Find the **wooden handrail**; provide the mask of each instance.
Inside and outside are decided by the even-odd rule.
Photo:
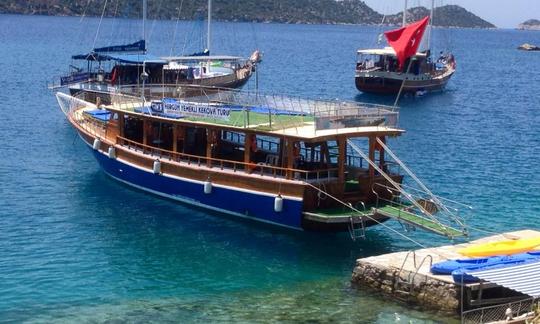
[[[338,170],[337,168],[314,170],[305,170],[285,168],[267,165],[262,165],[254,163],[248,163],[230,160],[199,156],[195,155],[171,151],[143,144],[120,136],[116,136],[116,143],[119,145],[125,145],[122,143],[128,143],[136,147],[140,147],[144,150],[147,149],[151,151],[160,151],[160,156],[165,154],[171,156],[197,160],[199,164],[202,164],[201,160],[206,162],[209,161],[219,164],[223,167],[223,164],[233,164],[236,171],[236,165],[240,165],[247,169],[259,167],[261,170],[266,169],[273,171],[272,173],[275,177],[276,171],[280,171],[286,174],[292,172],[303,173],[305,180],[309,174],[318,174],[322,172],[330,172]],[[321,178],[318,175],[317,178]]]

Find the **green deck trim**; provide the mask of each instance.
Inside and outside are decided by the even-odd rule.
[[[359,212],[354,211],[347,207],[343,206],[344,207],[339,207],[323,209],[319,209],[315,211],[309,213],[316,214],[328,217],[344,217],[344,216],[348,217],[352,215],[356,216],[361,215],[367,215],[372,214],[371,210],[370,209],[364,210],[366,211],[359,210]]]
[[[261,113],[249,112],[249,123],[248,127],[259,130],[271,130],[302,126],[306,124],[314,121],[314,116],[281,115],[271,114],[272,126],[269,125],[269,114],[265,113]],[[219,125],[223,125],[243,128],[246,117],[246,113],[243,111],[231,111],[230,115],[228,119],[219,119],[189,116],[184,118],[184,120],[193,121],[207,122]]]
[[[433,232],[437,234],[451,237],[455,237],[464,236],[465,234],[461,231],[453,228],[433,221],[402,209],[391,206],[386,206],[381,208],[376,209],[376,213],[377,212],[385,216],[389,217],[406,222],[412,225],[417,226],[429,231]]]

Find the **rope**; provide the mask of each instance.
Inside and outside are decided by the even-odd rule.
[[[108,1],[109,0],[105,0],[104,6],[102,12],[99,23],[96,33],[96,34],[94,39],[92,48],[95,48],[95,46],[100,30],[101,25],[102,23],[106,8]]]
[[[150,32],[147,37],[146,42],[146,48],[148,48],[148,44],[149,44],[153,34],[155,28],[156,22],[159,18],[160,13],[162,6],[163,1],[161,0],[160,0],[158,6],[157,11],[152,22],[152,26],[151,27]]]
[[[115,29],[116,31],[115,25],[117,21],[116,19],[117,17],[120,0],[117,0],[113,16],[112,26],[109,40],[110,40],[109,44],[112,45],[112,40],[115,39],[114,35]],[[111,0],[113,1],[115,0]]]
[[[180,19],[180,17],[183,5],[183,0],[181,0],[180,6],[178,10],[178,15],[176,20],[175,27],[173,32],[172,43],[170,52],[169,56],[173,56],[174,48],[175,48],[176,38],[177,31]]]
[[[384,224],[378,220],[366,214],[364,216],[375,222],[380,225],[390,230],[400,236],[423,248],[427,248],[428,247],[419,242],[409,237],[390,227]],[[364,214],[361,211],[333,196],[326,192],[323,192],[324,194],[340,203],[341,204],[351,209],[351,210],[360,214]],[[319,191],[323,191],[321,190],[315,186],[307,182],[303,182],[313,188]]]

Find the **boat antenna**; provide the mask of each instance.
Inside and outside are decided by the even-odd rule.
[[[405,0],[404,1],[404,7],[403,16],[402,27],[405,27],[407,23],[407,6],[408,8],[407,2],[409,1]]]
[[[210,53],[211,49],[211,27],[212,9],[212,0],[208,0],[208,8],[207,35],[207,46],[206,46],[209,53]]]

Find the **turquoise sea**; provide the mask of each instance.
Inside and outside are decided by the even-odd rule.
[[[46,87],[48,81],[67,70],[71,55],[90,50],[95,38],[97,45],[134,40],[133,31],[139,23],[132,20],[105,20],[96,36],[99,19],[0,15],[0,69],[3,81],[0,90],[0,322],[267,322],[297,322],[416,323],[446,322],[450,319],[393,302],[372,292],[351,290],[350,277],[356,258],[414,248],[412,243],[383,228],[371,228],[365,241],[352,242],[347,235],[321,235],[293,232],[220,216],[188,208],[126,187],[106,177],[62,115],[52,94]],[[458,70],[445,92],[418,98],[405,98],[401,103],[400,126],[408,131],[389,145],[436,193],[475,206],[469,222],[473,227],[496,232],[528,228],[539,229],[540,208],[540,53],[516,51],[517,46],[526,42],[540,44],[540,33],[510,30],[434,30],[435,48],[449,47],[457,56]],[[260,72],[260,88],[269,92],[386,103],[394,100],[359,94],[354,86],[355,49],[376,46],[377,27],[225,23],[214,24],[214,53],[249,55],[257,47],[265,53]],[[186,53],[203,40],[194,33],[198,23],[179,22],[173,47],[174,21],[149,23],[149,46],[153,54]],[[425,245],[447,244],[447,240],[418,231],[408,234]],[[245,87],[254,89],[254,79]],[[401,232],[400,225],[387,223]],[[485,234],[473,231],[474,238]]]

